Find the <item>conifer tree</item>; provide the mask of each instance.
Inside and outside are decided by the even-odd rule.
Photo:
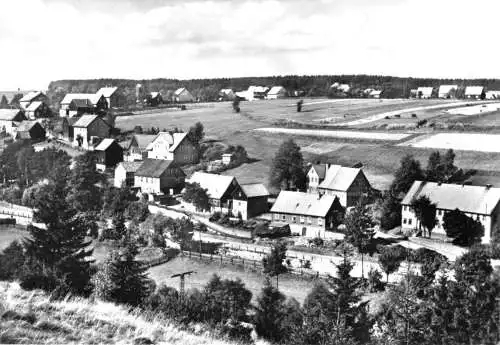
[[[285,301],[285,296],[276,288],[271,285],[270,281],[266,279],[265,284],[257,300],[256,312],[254,318],[254,323],[258,334],[265,339],[275,342],[280,342],[285,336],[285,328],[284,321],[286,316]]]
[[[285,242],[279,241],[274,244],[270,252],[267,256],[263,258],[264,273],[269,275],[271,277],[276,276],[276,288],[278,288],[279,279],[279,275],[287,272],[287,267],[284,263],[286,258],[286,254],[287,248]]]

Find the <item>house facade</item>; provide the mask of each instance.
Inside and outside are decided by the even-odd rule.
[[[198,183],[202,188],[207,190],[210,206],[210,212],[220,212],[224,214],[232,214],[233,204],[233,195],[241,190],[241,189],[235,177],[201,172],[196,172],[186,181],[190,183]]]
[[[46,118],[51,117],[52,113],[49,107],[45,102],[41,101],[35,101],[30,104],[26,107],[25,114],[28,119],[33,120],[40,118]]]
[[[242,187],[233,191],[233,196],[232,214],[235,216],[240,216],[244,220],[255,217],[268,211],[268,202],[269,192],[263,184],[247,184],[239,186]]]
[[[136,162],[121,162],[116,166],[114,176],[114,185],[116,188],[120,188],[124,185],[129,187],[133,187],[135,182],[135,174],[136,172],[142,164],[141,160]]]
[[[111,87],[107,86],[109,87],[103,87],[99,89],[96,93],[97,97],[103,96],[106,102],[106,107],[107,109],[116,108],[123,106],[123,96],[119,90],[118,87]]]
[[[418,87],[417,90],[417,98],[426,99],[432,98],[434,89],[433,87]]]
[[[467,86],[465,90],[465,98],[472,99],[480,99],[484,91],[484,87],[482,86]]]
[[[139,161],[148,158],[148,153],[147,149],[152,142],[156,139],[157,135],[149,134],[135,134],[132,138],[128,147],[125,158],[126,161]]]
[[[88,149],[94,144],[94,140],[101,138],[105,138],[109,136],[110,130],[110,126],[97,115],[83,115],[74,123],[73,128],[73,137],[74,135],[73,144],[75,146],[82,147]]]
[[[195,99],[191,93],[185,88],[178,88],[174,93],[174,102],[181,103],[186,103],[193,102],[196,100]]]
[[[267,99],[281,99],[287,97],[287,90],[282,86],[273,86],[269,91],[266,96]]]
[[[85,113],[92,114],[108,109],[106,98],[102,95],[92,94],[73,94],[69,93],[71,94],[66,94],[60,104],[59,116],[64,117],[70,117],[79,116],[85,114]]]
[[[123,161],[123,150],[121,146],[113,139],[105,138],[94,148],[94,153],[96,157],[96,170],[104,171],[108,168],[115,167],[119,163]]]
[[[446,99],[455,98],[456,94],[456,92],[458,89],[458,85],[440,85],[438,92],[438,97],[442,99]]]
[[[8,134],[12,136],[15,136],[16,129],[20,122],[26,120],[26,118],[23,111],[19,109],[0,109],[0,131]]]
[[[32,91],[34,92],[30,92],[22,97],[19,101],[19,106],[20,104],[21,109],[25,110],[34,102],[42,102],[46,103],[48,102],[48,98],[43,92],[39,91]]]
[[[442,184],[433,182],[415,181],[402,202],[402,229],[411,232],[416,232],[419,227],[419,223],[414,211],[411,206],[413,200],[425,195],[429,198],[431,202],[436,204],[436,225],[432,232],[435,233],[446,234],[443,224],[443,217],[447,212],[459,209],[467,215],[480,222],[484,228],[484,235],[482,238],[482,243],[491,243],[493,231],[499,225],[500,213],[500,188],[485,186],[459,185],[453,184]]]
[[[147,147],[147,154],[149,159],[158,159],[171,160],[180,165],[192,164],[198,162],[198,151],[188,138],[187,133],[177,133],[161,132],[156,137]]]
[[[134,178],[134,186],[140,188],[141,192],[154,195],[171,195],[179,193],[184,188],[185,180],[185,174],[173,161],[150,159],[145,159],[135,173]]]
[[[325,237],[326,230],[333,230],[336,223],[337,212],[343,212],[342,207],[335,196],[314,194],[290,191],[281,191],[276,200],[271,210],[273,221],[278,222],[288,223],[293,233],[309,237]]]
[[[317,164],[311,166],[307,174],[308,188],[308,193],[317,193],[321,195],[328,195],[338,197],[340,204],[344,207],[351,207],[356,205],[360,198],[370,195],[372,188],[361,168],[356,168],[344,167],[339,165]]]

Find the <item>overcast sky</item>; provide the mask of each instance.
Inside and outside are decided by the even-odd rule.
[[[421,77],[500,77],[499,26],[500,0],[490,0],[231,0],[4,0],[0,6],[0,90],[46,88],[51,80],[86,78],[188,78],[254,76],[289,74],[376,74]]]

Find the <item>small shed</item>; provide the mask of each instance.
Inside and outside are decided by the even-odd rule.
[[[96,169],[99,170],[104,171],[108,168],[116,166],[119,163],[123,161],[123,148],[113,139],[109,138],[105,138],[95,147],[94,151],[97,159],[96,162]]]
[[[15,140],[36,140],[40,141],[45,140],[46,132],[44,128],[38,122],[34,121],[24,121],[19,124],[16,130]]]

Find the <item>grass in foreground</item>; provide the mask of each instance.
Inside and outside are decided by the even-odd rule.
[[[197,344],[236,344],[231,342],[217,339],[201,326],[199,331],[190,333],[180,329],[167,320],[157,315],[145,315],[135,310],[131,311],[124,307],[98,301],[92,301],[80,298],[61,301],[50,301],[48,296],[40,291],[28,292],[21,289],[17,283],[0,283],[0,343],[43,344],[69,344],[73,343],[84,344],[177,344],[185,345]]]

